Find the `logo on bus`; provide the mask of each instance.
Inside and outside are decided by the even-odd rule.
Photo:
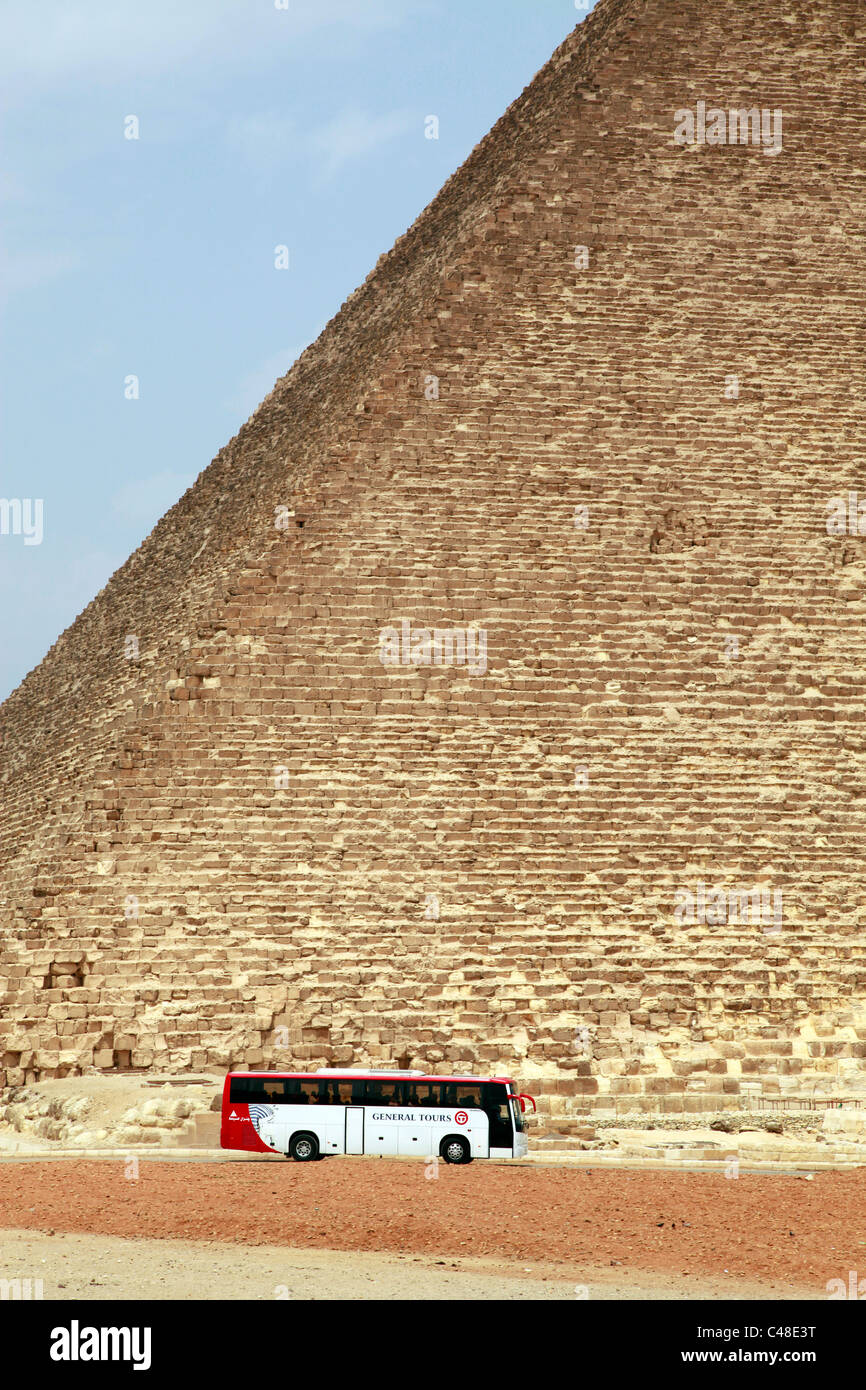
[[[460,1125],[468,1124],[468,1113],[464,1110],[460,1110],[455,1113],[455,1122]]]

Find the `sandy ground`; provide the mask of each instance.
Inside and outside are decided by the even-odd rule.
[[[478,1279],[476,1293],[418,1293],[415,1297],[499,1297],[493,1290],[515,1274],[549,1297],[577,1284],[655,1289],[654,1297],[826,1297],[827,1282],[866,1266],[866,1169],[804,1177],[741,1173],[736,1180],[713,1174],[516,1167],[476,1163],[463,1168],[440,1165],[435,1180],[424,1161],[352,1158],[305,1164],[282,1162],[209,1164],[141,1158],[135,1170],[128,1161],[87,1159],[0,1162],[0,1229],[41,1233],[59,1241],[51,1256],[73,1259],[77,1243],[60,1237],[121,1238],[121,1250],[137,1249],[132,1265],[115,1266],[124,1287],[154,1279],[164,1291],[188,1276],[198,1291],[217,1282],[226,1297],[270,1297],[286,1261],[309,1274],[311,1286],[334,1298],[335,1280],[350,1279],[346,1287],[368,1289],[367,1263],[354,1255],[375,1255],[381,1262],[380,1298],[390,1289],[408,1289],[406,1271],[446,1289],[442,1278]],[[86,1274],[91,1297],[113,1270],[90,1247],[71,1273],[75,1289]],[[3,1278],[27,1277],[27,1269],[13,1269],[11,1248],[3,1254]],[[237,1285],[249,1270],[258,1293]],[[167,1261],[170,1245],[179,1251],[174,1269]],[[232,1245],[245,1246],[240,1260]]]
[[[511,1261],[293,1249],[270,1245],[239,1249],[237,1243],[139,1239],[78,1234],[62,1235],[9,1230],[0,1232],[0,1267],[3,1277],[41,1279],[44,1300],[376,1300],[591,1301],[731,1299],[732,1280],[644,1274],[625,1270],[588,1266],[567,1271],[560,1265],[524,1265]],[[782,1284],[737,1283],[736,1297],[760,1300],[822,1297],[815,1290]]]

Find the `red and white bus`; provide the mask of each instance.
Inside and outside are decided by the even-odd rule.
[[[533,1097],[516,1093],[513,1082],[507,1077],[434,1076],[417,1071],[366,1071],[321,1069],[313,1073],[233,1072],[225,1078],[221,1119],[221,1147],[261,1153],[280,1153],[301,1162],[336,1154],[366,1154],[440,1157],[449,1163],[468,1163],[474,1158],[522,1158],[528,1151],[523,1116],[527,1099],[535,1109]]]

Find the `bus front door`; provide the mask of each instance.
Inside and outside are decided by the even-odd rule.
[[[364,1107],[347,1107],[346,1114],[345,1154],[364,1154]]]

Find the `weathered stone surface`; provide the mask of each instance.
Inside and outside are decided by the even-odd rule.
[[[252,417],[0,710],[2,1066],[8,1085],[87,1069],[388,1063],[507,1070],[573,1108],[735,1109],[742,1078],[774,1094],[863,1092],[866,1035],[863,895],[866,538],[847,504],[844,533],[826,529],[831,501],[866,489],[863,354],[862,10],[859,0],[790,0],[784,11],[750,0],[602,0]],[[784,148],[675,143],[675,114],[701,101],[784,113]],[[379,632],[425,629],[486,635],[484,664],[382,665]]]

